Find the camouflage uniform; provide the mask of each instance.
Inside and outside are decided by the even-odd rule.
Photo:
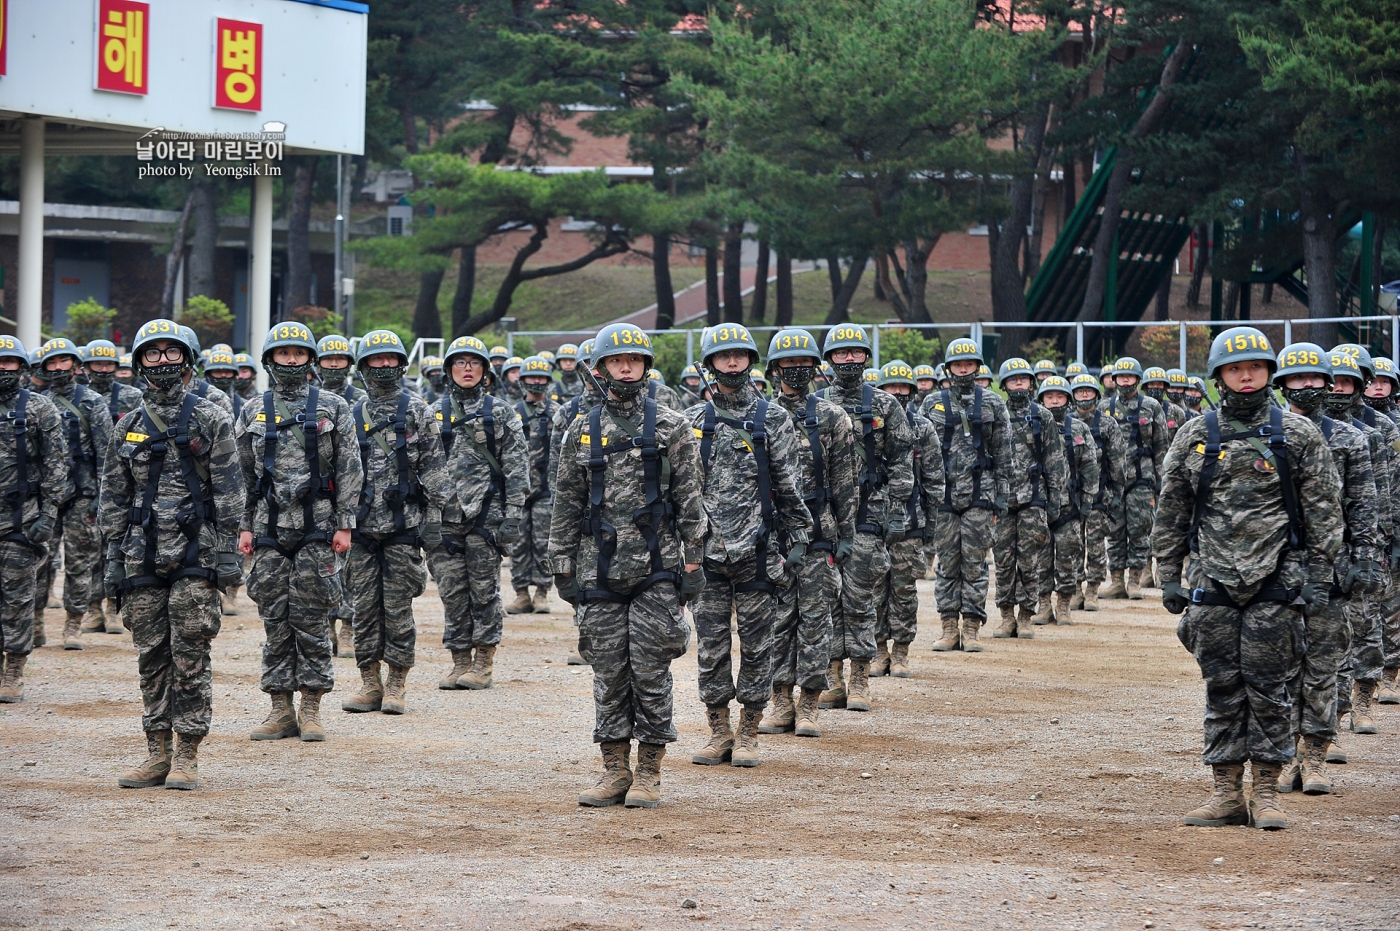
[[[1040,598],[1042,577],[1050,567],[1050,523],[1069,509],[1067,464],[1063,444],[1057,433],[1055,416],[1048,409],[1028,398],[1021,401],[1008,400],[1007,409],[1012,440],[1009,494],[1006,500],[1006,515],[998,519],[995,530],[994,554],[997,572],[996,604],[1004,611],[1021,606],[1020,626],[1028,624]]]
[[[1100,453],[1089,425],[1072,413],[1073,401],[1053,410],[1068,469],[1067,493],[1069,505],[1050,521],[1052,560],[1042,573],[1041,593],[1048,596],[1052,590],[1060,597],[1059,611],[1067,610],[1069,602],[1078,591],[1085,560],[1085,531],[1087,516],[1094,513],[1094,505],[1100,486]]]
[[[183,736],[207,735],[212,715],[211,642],[221,627],[221,609],[216,586],[216,555],[233,553],[246,495],[229,416],[213,403],[198,398],[189,406],[188,427],[190,457],[204,500],[193,500],[176,443],[162,443],[164,454],[158,454],[152,440],[160,435],[147,419],[178,429],[188,392],[178,380],[169,389],[146,388],[143,408],[125,414],[119,421],[105,457],[100,514],[101,529],[108,541],[108,559],[123,561],[127,584],[149,578],[150,582],[122,590],[122,621],[132,632],[137,651],[144,710],[142,725],[147,733],[172,731]],[[189,559],[190,541],[177,518],[201,511],[195,559]],[[154,523],[152,537],[132,515],[137,513]],[[157,470],[154,498],[148,497],[153,468]],[[204,570],[200,573],[171,578],[180,570]]]
[[[192,375],[186,389],[198,397],[214,404],[225,412],[232,419],[234,415],[234,409],[230,396],[201,376]]]
[[[560,374],[556,384],[556,390],[567,399],[579,396],[589,388],[577,367],[574,371],[566,371],[560,370]]]
[[[648,379],[647,396],[657,401],[658,406],[678,412],[684,412],[688,405],[683,403],[675,390],[655,379]]]
[[[1086,582],[1086,587],[1095,593],[1107,576],[1107,548],[1122,507],[1127,457],[1126,441],[1117,421],[1100,406],[1091,413],[1076,409],[1074,417],[1088,427],[1097,451],[1099,483],[1096,488],[1086,490],[1092,500],[1090,508],[1084,511],[1083,536],[1084,563],[1079,573],[1080,579]]]
[[[566,429],[556,467],[549,558],[555,576],[575,578],[584,591],[611,591],[615,597],[584,597],[580,602],[579,652],[594,670],[595,744],[633,740],[652,745],[675,742],[670,662],[686,651],[690,633],[682,615],[676,586],[665,580],[643,587],[643,581],[653,574],[652,554],[633,516],[647,504],[640,449],[606,457],[601,474],[605,491],[599,519],[616,529],[616,549],[599,579],[601,564],[596,538],[585,529],[590,517],[591,460],[594,448],[621,448],[630,444],[644,418],[641,398],[625,401],[609,396],[598,416],[602,438],[593,435],[590,416],[576,417]],[[656,535],[660,563],[669,572],[702,560],[706,523],[703,508],[704,479],[698,444],[688,420],[672,411],[657,409],[655,427],[657,450],[670,467],[671,483],[660,486],[673,511],[670,519]]]
[[[90,373],[89,382],[91,389],[102,395],[106,401],[111,419],[114,425],[122,416],[139,407],[143,402],[142,391],[136,387],[122,384],[115,379],[115,373]],[[106,571],[106,540],[99,545],[99,553],[92,575],[89,590],[95,612],[101,608],[101,598],[103,591],[103,581]],[[115,614],[105,619],[106,628],[109,633],[120,633],[119,620]],[[99,613],[89,619],[95,629],[103,624],[104,619]]]
[[[905,416],[915,440],[911,449],[914,486],[905,508],[905,538],[887,546],[890,560],[886,589],[877,600],[877,643],[882,645],[890,641],[904,645],[912,643],[917,635],[918,601],[916,582],[926,576],[928,565],[927,551],[932,548],[938,509],[944,498],[944,484],[941,448],[932,422],[918,412],[918,401],[911,396],[905,408]]]
[[[561,406],[545,396],[537,405],[527,396],[517,406],[529,447],[531,478],[531,490],[525,501],[520,537],[511,549],[511,568],[512,586],[517,592],[526,591],[532,585],[542,592],[548,592],[552,581],[547,559],[550,524],[553,507],[552,481],[555,462],[551,455],[556,444],[556,426]]]
[[[97,525],[97,501],[104,460],[112,438],[112,421],[106,399],[96,392],[70,382],[67,386],[48,388],[46,394],[59,411],[68,445],[75,494],[64,506],[61,513],[61,528],[64,562],[64,606],[71,624],[80,622],[90,603],[100,597],[100,590],[92,591],[92,585],[102,546],[101,534]],[[50,566],[57,551],[56,540],[50,547]]]
[[[276,429],[265,415],[266,400],[246,403],[234,429],[247,493],[239,531],[253,533],[255,549],[246,585],[249,597],[258,605],[267,638],[263,648],[261,690],[270,694],[304,691],[325,692],[334,688],[329,619],[342,600],[340,573],[342,559],[332,551],[330,536],[337,530],[355,528],[355,510],[362,484],[362,473],[351,410],[339,396],[318,390],[315,438],[321,482],[330,486],[312,502],[312,522],[307,526],[301,489],[310,481],[309,463],[295,428]],[[270,390],[283,422],[305,411],[311,386],[305,383],[288,386],[279,382]],[[264,452],[269,431],[277,435],[274,470],[269,488],[263,488]],[[277,526],[269,527],[269,497],[277,503]],[[324,537],[302,543],[307,534],[320,534]],[[264,541],[276,536],[277,546]]]
[[[808,542],[813,522],[798,491],[797,441],[791,419],[780,405],[762,402],[747,385],[731,393],[715,392],[712,432],[707,460],[702,461],[705,471],[704,507],[710,532],[706,540],[703,564],[707,585],[691,607],[696,629],[700,699],[710,708],[726,706],[736,698],[750,712],[765,708],[772,690],[774,583],[782,574],[778,533],[791,544]],[[768,528],[763,526],[761,476],[752,429],[761,402],[766,405],[768,476],[773,510]],[[731,616],[736,616],[741,658],[736,688],[731,659]],[[687,414],[696,433],[711,420],[708,407],[694,407]]]
[[[1108,543],[1108,565],[1110,573],[1121,573],[1125,568],[1135,572],[1148,565],[1157,489],[1168,445],[1166,419],[1161,406],[1156,400],[1135,389],[1125,396],[1125,388],[1119,386],[1116,397],[1100,402],[1099,408],[1117,420],[1126,442],[1125,481],[1122,507],[1115,516]]]
[[[1168,447],[1181,426],[1191,419],[1191,414],[1182,406],[1169,399],[1159,401],[1163,409],[1168,438],[1167,441]]]

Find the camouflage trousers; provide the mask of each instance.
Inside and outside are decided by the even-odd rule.
[[[32,652],[35,624],[35,571],[39,561],[35,549],[23,542],[0,542],[0,645],[5,653],[16,655],[26,655]]]
[[[673,719],[673,682],[669,664],[684,653],[689,644],[689,629],[683,617],[675,586],[664,581],[639,591],[632,590],[641,580],[613,582],[617,590],[631,593],[625,602],[599,601],[579,608],[579,654],[592,667],[595,714],[594,743],[633,740],[656,744],[672,743],[678,738]]]
[[[879,645],[891,641],[901,644],[913,643],[917,633],[918,606],[917,580],[924,578],[927,564],[923,537],[907,539],[887,546],[890,562],[885,589],[877,598],[877,615],[876,640]]]
[[[295,551],[290,559],[268,545],[256,548],[246,582],[248,597],[257,604],[265,630],[261,683],[262,692],[273,693],[309,689],[328,691],[335,685],[328,622],[343,598],[340,575],[341,563],[328,542],[314,540]],[[278,535],[283,548],[295,543],[300,533],[283,530]]]
[[[1117,513],[1108,548],[1108,565],[1110,572],[1121,571],[1126,568],[1139,569],[1150,563],[1150,541],[1155,512],[1155,493],[1149,485],[1143,484],[1124,492],[1122,505]]]
[[[146,732],[171,731],[192,737],[208,734],[212,715],[212,689],[211,642],[221,628],[221,608],[217,589],[204,578],[181,578],[170,587],[148,586],[133,590],[123,598],[122,622],[132,633],[137,652],[144,712],[141,725]],[[127,577],[134,578],[142,574],[140,562],[127,562]]]
[[[778,685],[825,689],[828,684],[826,675],[830,660],[832,629],[831,608],[838,596],[839,574],[832,557],[827,552],[809,552],[796,574],[785,572],[775,595],[774,614],[773,682]]]
[[[358,667],[367,668],[372,663],[381,661],[400,668],[412,668],[415,663],[416,626],[412,608],[413,599],[422,594],[426,586],[426,570],[422,553],[417,544],[383,543],[393,534],[358,534],[347,557],[346,574],[352,590],[355,658]]]
[[[859,531],[855,534],[853,552],[839,567],[841,578],[840,597],[832,605],[832,638],[829,661],[849,659],[872,660],[876,654],[875,635],[877,623],[876,600],[883,595],[890,566],[890,557],[882,538],[874,533]]]
[[[429,551],[428,558],[436,579],[444,609],[443,646],[450,651],[466,651],[478,647],[495,646],[501,642],[503,627],[503,610],[499,591],[501,555],[498,549],[479,534],[469,533],[467,525],[447,524],[443,526],[444,542]]]
[[[1351,630],[1351,639],[1338,678],[1338,714],[1348,713],[1352,707],[1351,696],[1353,682],[1359,681],[1371,683],[1380,680],[1384,668],[1382,611],[1380,602],[1372,597],[1358,595],[1347,602],[1346,611]]]
[[[1114,524],[1115,505],[1109,504],[1107,509],[1092,508],[1083,523],[1083,536],[1084,566],[1080,578],[1095,586],[1101,584],[1107,576],[1107,544],[1113,532]]]
[[[704,567],[706,582],[704,589],[690,606],[696,629],[699,696],[707,707],[726,706],[737,698],[740,704],[752,710],[763,710],[769,700],[773,679],[775,596],[772,590],[736,591],[737,586],[756,581],[754,562],[736,566],[707,562]],[[732,660],[731,616],[736,617],[740,651],[740,664],[736,682]]]
[[[1338,672],[1346,656],[1350,639],[1350,624],[1346,612],[1347,597],[1334,591],[1329,604],[1317,612],[1304,615],[1307,648],[1302,659],[1300,673],[1292,688],[1294,694],[1293,729],[1295,734],[1331,739],[1336,736],[1338,717]]]
[[[1069,517],[1057,528],[1051,528],[1047,565],[1042,566],[1040,593],[1046,595],[1053,591],[1067,597],[1076,592],[1084,564],[1084,521],[1078,517]]]
[[[996,523],[993,549],[997,571],[996,604],[1000,607],[1020,605],[1034,612],[1040,592],[1042,572],[1049,566],[1050,535],[1046,510],[1036,506],[1027,506],[999,518]]]
[[[938,511],[934,542],[938,557],[936,574],[935,597],[939,615],[944,618],[958,616],[985,622],[989,573],[986,554],[992,543],[996,519],[993,511],[983,508],[969,508],[962,512]]]
[[[1263,601],[1248,607],[1208,605],[1190,605],[1178,626],[1178,638],[1198,662],[1206,687],[1203,761],[1208,765],[1231,765],[1251,760],[1263,763],[1285,763],[1294,756],[1292,686],[1301,674],[1305,635],[1303,613],[1279,601]],[[1230,593],[1195,570],[1190,585],[1228,596],[1237,604],[1247,604],[1259,587]]]
[[[66,613],[71,616],[86,614],[90,603],[89,595],[101,547],[101,534],[95,521],[87,516],[93,499],[80,498],[75,500],[61,513],[64,562],[64,589],[63,600]]]
[[[1384,610],[1383,639],[1384,669],[1388,671],[1400,669],[1400,569],[1393,569],[1390,585],[1391,592],[1385,603]]]
[[[518,591],[534,586],[547,591],[552,581],[547,556],[553,505],[553,497],[545,497],[524,508],[521,523],[521,535],[511,552],[511,575],[513,588]]]
[[[51,593],[54,576],[54,567],[61,545],[61,539],[56,538],[41,546],[35,553],[36,558],[35,569],[35,592],[33,602],[33,616],[36,622],[41,622]]]

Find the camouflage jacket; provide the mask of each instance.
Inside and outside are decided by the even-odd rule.
[[[590,385],[587,391],[568,400],[556,409],[550,435],[550,460],[552,472],[557,472],[560,461],[564,437],[572,423],[586,416],[593,407],[602,402],[602,395]],[[551,478],[551,489],[555,486]]]
[[[1054,410],[1056,428],[1059,434],[1068,469],[1068,490],[1073,511],[1081,518],[1086,517],[1094,506],[1100,483],[1100,457],[1099,450],[1089,426],[1071,412],[1072,404]],[[1068,437],[1065,427],[1068,422]]]
[[[25,408],[25,457],[26,461],[25,476],[21,477],[18,472],[16,435],[11,417],[19,399],[19,389],[0,399],[0,412],[9,421],[0,432],[0,494],[7,496],[0,504],[0,529],[7,533],[23,529],[42,513],[57,518],[60,507],[74,494],[68,452],[62,421],[53,403],[41,393],[29,391]],[[16,527],[14,517],[16,491],[20,492],[20,527]],[[37,494],[30,494],[27,486],[32,482],[38,482]],[[26,487],[16,488],[22,480]]]
[[[1385,415],[1374,410],[1358,400],[1351,410],[1354,418],[1379,434],[1378,440],[1372,451],[1372,470],[1383,510],[1390,513],[1378,513],[1378,522],[1387,545],[1400,542],[1400,500],[1395,500],[1400,494],[1400,428]]]
[[[1289,539],[1289,519],[1277,469],[1254,445],[1255,437],[1224,441],[1203,509],[1198,546],[1191,556],[1207,576],[1234,592],[1249,592],[1278,569],[1282,586],[1295,589],[1307,580],[1330,584],[1333,564],[1343,545],[1343,515],[1340,479],[1323,435],[1309,419],[1290,412],[1281,412],[1290,476],[1299,506],[1305,552],[1285,554]],[[1207,417],[1193,419],[1180,429],[1165,462],[1151,542],[1163,583],[1179,581],[1189,547],[1189,533],[1196,504],[1197,486],[1204,466]],[[1270,406],[1266,405],[1241,418],[1244,429],[1256,429],[1269,422]],[[1228,422],[1232,411],[1225,405],[1219,413],[1222,437],[1236,431]]]
[[[109,412],[114,424],[122,416],[140,406],[143,402],[143,395],[141,390],[135,387],[119,383],[114,380],[108,390],[100,391],[90,386],[90,389],[102,395],[107,404]]]
[[[1168,436],[1167,443],[1169,447],[1179,428],[1191,419],[1185,408],[1168,399],[1164,399],[1158,402],[1162,407]]]
[[[560,397],[567,399],[572,398],[584,393],[587,386],[584,378],[577,368],[572,372],[561,371],[558,379],[553,387]]]
[[[118,548],[127,562],[140,563],[146,559],[146,531],[132,519],[132,510],[141,508],[156,457],[152,442],[160,425],[176,429],[188,390],[179,382],[164,391],[147,386],[142,407],[125,414],[118,423],[106,455],[98,519],[105,539]],[[212,568],[216,552],[233,552],[246,497],[245,479],[239,464],[231,417],[209,400],[196,399],[189,420],[190,451],[207,512],[198,535],[201,565]],[[183,562],[189,542],[178,521],[196,511],[176,443],[170,441],[160,462],[152,513],[156,528],[153,566],[158,569],[174,567]]]
[[[452,391],[439,402],[436,412],[445,448],[449,481],[449,494],[442,521],[449,524],[474,524],[480,516],[492,531],[506,517],[518,518],[530,490],[529,450],[521,420],[512,403],[493,397],[491,401],[491,415],[494,421],[489,434],[484,420],[487,394],[479,387],[470,391]],[[489,494],[489,506],[483,511]]]
[[[944,501],[945,485],[940,439],[932,421],[917,412],[917,402],[911,400],[906,408],[906,417],[916,438],[911,453],[914,458],[912,465],[918,495],[911,495],[906,511],[906,531],[922,530],[924,538],[932,540],[937,511]],[[916,496],[920,506],[915,507]]]
[[[1370,445],[1365,435],[1354,426],[1325,417],[1320,409],[1309,418],[1321,429],[1329,448],[1340,480],[1346,544],[1338,554],[1334,567],[1336,582],[1343,583],[1347,578],[1354,561],[1380,561],[1385,557],[1386,540],[1381,536],[1378,515],[1383,498],[1378,497],[1370,453]]]
[[[701,437],[702,463],[705,473],[704,504],[709,530],[705,546],[705,558],[713,563],[739,565],[753,561],[757,542],[762,533],[758,465],[750,427],[758,412],[759,398],[747,385],[733,393],[717,392],[713,402],[716,415],[708,462],[704,458],[704,441]],[[811,517],[800,493],[796,432],[787,413],[780,404],[768,403],[765,423],[767,434],[768,476],[774,512],[772,530],[792,542],[808,542],[813,529]],[[700,436],[709,406],[696,406],[687,412],[696,436]],[[777,540],[771,538],[768,552],[776,556]]]
[[[363,484],[355,528],[362,532],[391,534],[396,531],[394,508],[390,498],[400,481],[395,429],[390,421],[397,415],[401,397],[407,393],[397,385],[387,389],[372,388],[365,399],[352,407],[352,416],[358,416],[357,432],[363,477]],[[424,401],[410,395],[405,412],[405,447],[410,486],[416,486],[418,493],[409,495],[402,504],[403,525],[406,530],[438,518],[450,495],[445,455],[439,435],[439,422]]]
[[[1388,546],[1394,531],[1394,509],[1386,506],[1391,490],[1391,472],[1387,465],[1391,453],[1380,430],[1366,424],[1358,419],[1353,419],[1349,425],[1360,433],[1366,446],[1372,469],[1372,477],[1379,501],[1376,513],[1378,533]]]
[[[654,380],[648,380],[647,395],[657,401],[658,405],[682,413],[686,408],[675,390],[668,386]]]
[[[1136,390],[1130,398],[1125,399],[1119,395],[1101,401],[1098,407],[1118,421],[1125,442],[1124,491],[1130,490],[1140,482],[1155,490],[1160,484],[1159,478],[1163,468],[1164,458],[1169,445],[1166,418],[1161,405],[1154,399]]]
[[[66,387],[46,389],[45,395],[55,406],[62,421],[61,432],[67,442],[75,498],[96,498],[99,492],[104,460],[111,442],[112,424],[106,397],[85,387],[70,383]]]
[[[992,508],[1006,507],[1010,499],[1013,455],[1010,422],[1005,400],[988,389],[976,388],[981,394],[980,431],[971,419],[977,405],[975,393],[962,396],[954,389],[933,391],[926,399],[921,413],[930,421],[938,439],[945,483],[944,503],[949,503],[953,511],[960,513],[973,506]],[[979,453],[983,460],[979,475],[977,464]]]
[[[842,408],[814,394],[780,394],[776,400],[792,417],[797,439],[795,451],[798,488],[814,520],[820,520],[819,535],[822,541],[854,540],[857,496],[856,459],[853,434],[848,416]],[[811,511],[819,483],[815,472],[812,441],[814,430],[822,461],[820,484],[826,488],[827,505],[818,512]],[[813,406],[813,423],[806,420],[809,398]]]
[[[600,412],[601,437],[591,436],[591,415],[577,417],[567,426],[555,475],[554,500],[548,554],[554,574],[577,575],[584,586],[598,581],[599,552],[594,535],[583,530],[590,513],[591,473],[589,463],[597,442],[603,450],[627,448],[642,422],[642,406],[639,400],[623,402],[611,397]],[[670,525],[657,534],[660,558],[668,570],[702,561],[707,524],[703,505],[704,475],[697,439],[688,420],[673,411],[657,409],[655,438],[662,461],[662,493],[674,509]],[[602,521],[616,529],[616,549],[607,571],[608,580],[637,581],[651,574],[651,553],[633,516],[647,504],[641,452],[633,447],[626,452],[606,456],[603,479]]]
[[[203,399],[209,401],[224,410],[231,419],[234,415],[233,406],[231,400],[227,394],[203,378],[197,375],[192,377],[187,389]]]
[[[1117,421],[1100,406],[1090,415],[1076,409],[1074,416],[1087,427],[1097,450],[1099,487],[1093,490],[1086,488],[1092,499],[1092,506],[1101,510],[1111,510],[1121,501],[1125,483],[1124,474],[1126,467],[1126,442]]]
[[[268,496],[258,494],[259,479],[263,476],[265,445],[269,430],[278,434],[270,495],[278,507],[277,528],[303,531],[353,529],[362,483],[362,470],[351,410],[335,393],[321,391],[318,395],[316,439],[321,479],[331,481],[332,495],[318,497],[313,506],[314,529],[304,527],[303,503],[298,493],[311,479],[305,450],[295,427],[276,429],[289,416],[294,418],[305,411],[310,385],[304,383],[289,387],[279,384],[269,391],[284,410],[274,410],[275,423],[267,423],[264,396],[245,402],[233,428],[247,494],[239,529],[262,537],[268,530]]]
[[[552,494],[553,485],[554,457],[557,453],[555,435],[559,431],[556,425],[561,406],[546,396],[538,404],[530,402],[528,394],[525,399],[517,403],[516,409],[522,420],[522,424],[529,447],[531,490],[529,496],[530,502],[549,499]]]
[[[365,390],[355,385],[352,379],[347,379],[345,383],[338,388],[331,388],[323,386],[322,390],[331,392],[341,397],[352,408],[369,396]],[[426,403],[431,404],[431,400]]]
[[[867,491],[865,522],[886,528],[891,518],[902,517],[913,489],[912,458],[909,454],[914,442],[914,437],[900,404],[888,393],[872,388],[872,437],[876,463],[867,463],[865,428],[861,416],[864,382],[859,382],[851,387],[844,386],[839,380],[826,389],[824,397],[845,410],[850,417],[856,458],[855,464],[858,499],[867,473],[873,471],[881,480]]]
[[[1013,439],[1010,493],[1007,499],[1008,509],[1014,512],[1028,506],[1043,506],[1052,521],[1069,509],[1068,468],[1064,447],[1057,434],[1057,422],[1049,409],[1033,401],[1027,401],[1020,408],[1008,403],[1007,411]]]

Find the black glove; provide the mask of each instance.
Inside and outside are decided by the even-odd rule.
[[[98,498],[94,497],[91,501],[86,512],[86,516],[89,521],[95,521],[98,513]]]
[[[1009,512],[1007,503],[1004,496],[999,495],[994,498],[994,513],[999,518],[1005,517]]]
[[[796,542],[790,549],[785,561],[785,566],[787,570],[795,574],[799,571],[805,560],[807,553],[807,543],[803,542]]]
[[[1162,604],[1170,613],[1179,615],[1185,611],[1190,602],[1189,592],[1182,587],[1179,582],[1163,582]]]
[[[521,535],[520,518],[505,518],[496,533],[497,544],[503,547],[512,547],[520,540]]]
[[[903,518],[895,518],[890,521],[885,534],[885,541],[888,545],[892,545],[904,541],[907,530]]]
[[[560,598],[571,605],[577,606],[579,598],[580,588],[577,578],[573,575],[555,574],[554,579],[555,586]]]
[[[26,538],[33,544],[41,544],[49,542],[52,538],[55,528],[55,519],[47,514],[41,513],[30,525],[25,531]]]
[[[1364,594],[1376,594],[1382,592],[1385,586],[1385,581],[1382,567],[1378,562],[1370,561],[1361,561],[1353,565],[1352,571],[1356,574],[1356,582]]]
[[[118,558],[107,560],[103,580],[105,596],[110,599],[115,599],[119,592],[120,585],[126,578],[124,559]]]
[[[703,568],[698,568],[692,571],[686,571],[682,575],[679,591],[680,601],[684,604],[693,601],[704,589],[706,582]]]
[[[440,522],[432,521],[421,524],[419,536],[420,544],[425,548],[433,548],[440,545],[443,539],[442,530],[442,526]]]
[[[1330,585],[1326,584],[1309,582],[1304,584],[1301,591],[1301,596],[1305,612],[1313,613],[1327,606],[1330,602]]]
[[[242,568],[240,555],[234,552],[219,552],[216,556],[216,568],[219,587],[227,589],[237,587],[242,581]]]
[[[849,539],[841,539],[836,545],[834,552],[834,559],[838,564],[842,564],[852,555],[854,547],[853,541]]]

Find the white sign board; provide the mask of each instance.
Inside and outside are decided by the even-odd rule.
[[[326,153],[359,154],[363,153],[368,7],[346,0],[9,0],[0,0],[6,17],[4,74],[0,78],[0,111],[113,128],[198,133],[260,133],[265,122],[285,123],[285,147]]]

